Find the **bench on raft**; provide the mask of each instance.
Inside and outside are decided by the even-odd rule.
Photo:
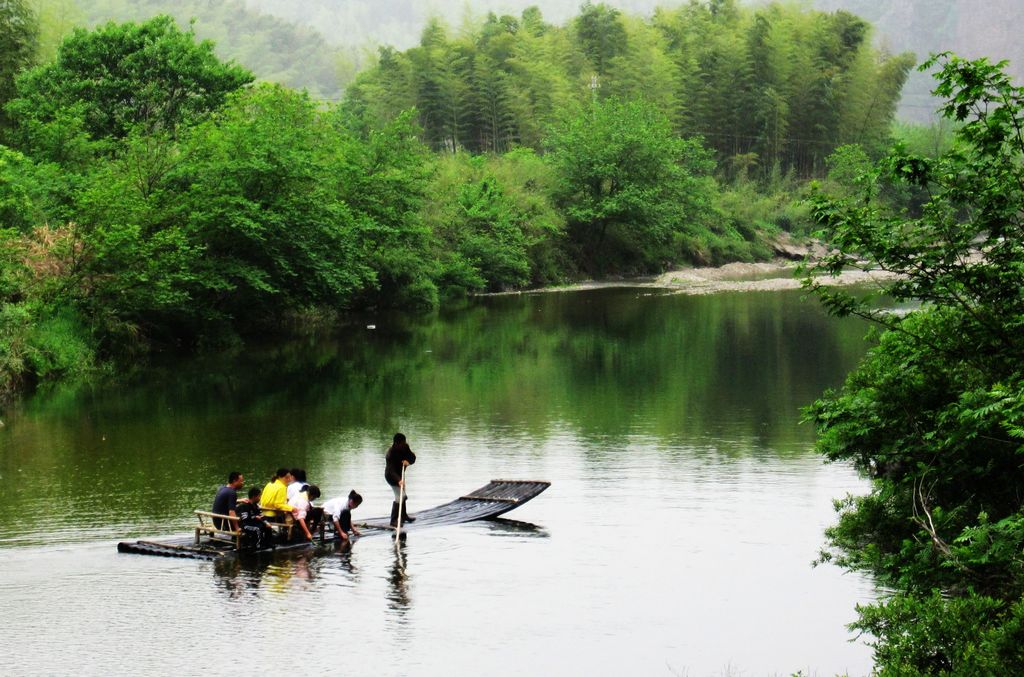
[[[242,530],[238,527],[239,517],[221,514],[200,510],[193,510],[200,523],[195,528],[195,545],[200,545],[203,534],[207,534],[213,539],[227,539],[233,541],[236,550],[241,549]],[[277,532],[284,532],[287,540],[291,540],[295,522],[292,515],[285,513],[283,522],[273,522],[269,521],[265,523]],[[320,526],[320,535],[322,541],[324,536],[324,526],[322,520]],[[217,521],[227,524],[230,528],[217,527]]]

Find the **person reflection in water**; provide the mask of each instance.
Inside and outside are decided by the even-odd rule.
[[[403,524],[414,522],[415,518],[407,514],[406,507],[408,496],[404,489],[403,470],[416,461],[416,457],[409,447],[404,434],[396,433],[393,438],[393,443],[386,453],[385,479],[394,492],[394,501],[392,507],[389,525],[396,528],[400,510]]]
[[[348,540],[338,544],[338,552],[340,556],[340,564],[342,569],[352,576],[354,581],[358,571],[352,559],[353,552],[352,541]]]
[[[409,593],[409,577],[406,570],[405,555],[403,551],[406,547],[405,541],[399,541],[395,551],[395,560],[390,572],[389,581],[390,585],[388,597],[389,607],[404,615],[411,605],[411,597]]]

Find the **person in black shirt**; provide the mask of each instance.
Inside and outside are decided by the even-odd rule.
[[[211,512],[220,515],[236,516],[237,493],[244,485],[244,477],[240,472],[234,471],[229,473],[227,485],[221,487],[218,491],[212,505]],[[226,530],[233,530],[234,525],[228,520],[213,518],[215,528]]]
[[[271,547],[274,543],[273,529],[265,522],[259,507],[259,500],[262,492],[257,486],[249,489],[248,498],[239,500],[235,509],[239,518],[239,522],[242,533],[242,549],[250,551]]]
[[[392,527],[397,526],[400,509],[403,523],[416,521],[413,517],[408,515],[406,505],[408,495],[404,492],[405,484],[403,479],[403,468],[415,463],[416,457],[409,446],[403,433],[395,433],[393,443],[386,453],[385,479],[393,491],[395,497],[392,508],[390,523]],[[398,504],[401,499],[401,506]]]

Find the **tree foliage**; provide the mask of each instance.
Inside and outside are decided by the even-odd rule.
[[[860,193],[844,199],[817,199],[815,213],[840,251],[824,261],[818,273],[834,274],[846,267],[875,267],[894,275],[880,291],[898,301],[919,304],[906,315],[874,311],[865,298],[824,289],[811,279],[832,311],[869,317],[884,328],[878,343],[841,390],[818,402],[810,413],[820,430],[820,449],[832,461],[850,461],[874,479],[871,494],[843,501],[839,524],[830,531],[831,556],[845,566],[869,570],[900,591],[900,595],[863,611],[857,627],[872,632],[880,665],[896,674],[1007,674],[1020,667],[1021,605],[1024,588],[1024,497],[1020,490],[1024,447],[1024,220],[1024,89],[1014,86],[998,65],[943,55],[925,65],[938,67],[938,94],[946,98],[943,115],[959,124],[952,149],[937,157],[915,156],[898,146],[867,178]],[[912,211],[891,209],[876,196],[889,185],[928,196]]]
[[[796,173],[786,135],[789,90],[777,85],[763,142],[772,144],[771,195],[759,195],[753,176],[766,167],[758,147],[736,143],[752,116],[731,109],[749,104],[770,72],[797,73],[788,62],[807,51],[802,41],[810,34],[839,70],[871,75],[864,64],[874,58],[856,20],[771,6],[754,42],[748,34],[759,14],[728,2],[698,3],[644,20],[590,3],[565,27],[550,25],[535,7],[518,17],[490,15],[455,33],[438,20],[426,23],[418,47],[405,51],[382,49],[377,66],[354,84],[342,105],[332,106],[280,85],[253,85],[250,72],[217,58],[212,43],[197,40],[199,23],[184,30],[170,16],[71,32],[50,61],[20,74],[9,109],[13,125],[0,152],[0,217],[6,251],[0,266],[0,301],[8,326],[0,337],[2,379],[25,384],[74,373],[77,366],[144,354],[155,347],[193,348],[281,329],[292,319],[327,321],[351,310],[434,309],[442,298],[559,282],[573,277],[658,271],[675,262],[713,263],[769,256],[759,230],[794,221],[781,199]],[[713,122],[735,134],[731,143],[692,135]],[[822,124],[852,130],[847,113],[821,114]],[[59,34],[63,25],[54,12],[45,15],[47,37]],[[875,134],[887,119],[884,105],[865,127]],[[755,67],[750,57],[755,45],[769,67]],[[133,4],[141,16],[161,2]],[[121,6],[113,0],[91,8]]]
[[[515,145],[543,149],[543,127],[556,123],[564,111],[588,104],[592,98],[648,98],[667,114],[674,131],[684,136],[701,135],[723,163],[737,156],[753,156],[761,174],[792,169],[805,176],[823,174],[825,158],[839,145],[857,143],[876,154],[884,149],[900,90],[914,59],[908,55],[893,57],[871,47],[869,24],[847,12],[821,13],[776,3],[750,9],[731,2],[693,2],[674,9],[659,9],[649,21],[627,16],[606,5],[586,2],[575,19],[563,28],[547,24],[535,7],[517,17],[491,14],[468,30],[453,35],[438,18],[432,19],[417,46],[404,52],[382,50],[378,66],[359,76],[346,95],[351,111],[377,121],[393,117],[400,110],[417,108],[425,139],[434,149],[502,152]]]
[[[200,307],[217,310],[235,318],[266,317],[268,306],[289,310],[306,304],[343,307],[354,291],[361,288],[371,276],[360,260],[356,237],[357,216],[351,207],[338,199],[333,182],[335,166],[339,159],[336,134],[308,96],[269,85],[239,92],[210,120],[194,129],[183,151],[183,160],[167,179],[175,193],[171,216],[204,251],[202,264],[195,269],[201,276]]]
[[[4,0],[0,5],[0,130],[8,125],[7,117],[3,108],[14,95],[16,76],[34,63],[39,39],[39,26],[38,17],[27,0]]]
[[[221,0],[217,2],[200,0],[77,0],[83,24],[91,26],[113,21],[147,21],[159,15],[167,15],[174,18],[180,26],[191,29],[199,39],[212,41],[218,57],[226,61],[239,63],[255,74],[258,79],[278,83],[297,89],[306,89],[315,98],[339,99],[344,86],[352,76],[349,71],[362,65],[361,51],[351,48],[344,48],[328,43],[328,32],[290,22],[260,11],[241,0]],[[36,0],[48,5],[67,0]]]
[[[668,119],[643,101],[626,102],[610,99],[570,118],[557,129],[549,142],[552,160],[562,180],[555,197],[566,213],[568,241],[579,251],[579,259],[588,272],[601,273],[617,269],[650,270],[675,257],[673,243],[702,220],[714,195],[714,183],[709,174],[714,165],[698,141],[681,139],[672,132]]]
[[[107,25],[93,32],[78,31],[62,46],[57,62],[28,73],[19,81],[20,151],[0,147],[0,215],[4,220],[5,257],[0,265],[0,300],[9,332],[0,337],[0,360],[5,386],[58,377],[92,361],[70,346],[104,357],[135,354],[153,345],[186,346],[278,327],[282,319],[312,311],[329,315],[358,304],[431,306],[437,301],[430,268],[420,261],[429,239],[417,219],[430,167],[406,115],[364,139],[348,129],[337,111],[325,110],[306,95],[277,86],[242,87],[250,78],[244,70],[220,63],[210,49],[163,17],[144,24]],[[182,101],[150,106],[147,97],[176,82]],[[48,101],[49,108],[31,109],[29,102]],[[82,77],[104,71],[109,77]],[[143,95],[127,96],[130,86]]]
[[[365,137],[351,130],[348,117],[342,112],[334,111],[331,124],[341,138],[332,173],[333,188],[339,200],[350,206],[357,214],[361,261],[371,269],[372,281],[353,299],[353,304],[359,306],[429,310],[436,307],[438,300],[437,286],[434,279],[436,271],[429,259],[424,256],[433,241],[432,234],[424,224],[421,213],[428,198],[428,183],[433,167],[427,148],[419,140],[419,131],[411,113],[404,113],[380,128],[369,131]]]
[[[564,275],[567,265],[559,254],[564,225],[562,214],[553,203],[552,194],[558,177],[552,167],[532,151],[521,149],[499,157],[470,157],[464,154],[441,159],[430,188],[433,197],[423,214],[435,238],[439,285],[447,296],[457,296],[468,292],[495,291],[557,281]]]
[[[195,123],[223,103],[229,93],[251,82],[251,73],[237,66],[223,63],[214,55],[211,42],[196,43],[192,33],[180,30],[171,18],[164,16],[142,23],[108,24],[94,31],[77,30],[61,45],[55,62],[33,69],[18,79],[16,98],[7,106],[16,126],[14,137],[22,147],[31,148],[52,141],[53,129],[74,125],[92,141],[121,140],[134,131],[174,133],[179,125]],[[59,149],[49,149],[50,155],[60,157]]]

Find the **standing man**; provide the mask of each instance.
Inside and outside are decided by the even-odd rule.
[[[396,433],[393,438],[393,443],[386,453],[385,479],[394,492],[394,498],[390,520],[391,526],[396,528],[400,510],[403,523],[412,522],[416,519],[408,515],[406,509],[407,495],[402,496],[405,485],[403,478],[403,469],[414,463],[416,459],[407,442],[404,434]]]
[[[216,514],[237,517],[236,510],[238,499],[237,493],[244,485],[244,477],[240,472],[232,471],[228,477],[228,483],[219,489],[212,504],[211,512]],[[232,521],[214,518],[214,526],[218,529],[233,531],[238,525]]]

